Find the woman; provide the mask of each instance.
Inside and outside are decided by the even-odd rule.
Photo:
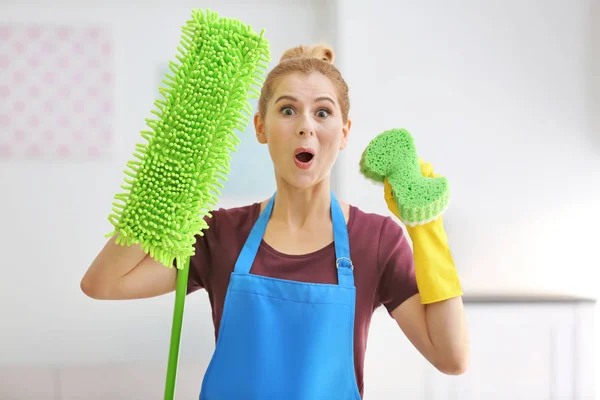
[[[417,284],[412,250],[402,228],[390,218],[364,212],[344,202],[338,202],[330,188],[330,175],[339,151],[346,147],[350,129],[348,87],[333,63],[333,51],[326,46],[299,47],[287,51],[265,80],[254,121],[258,141],[267,145],[273,162],[277,187],[276,195],[260,203],[213,212],[204,235],[197,237],[196,250],[190,266],[188,293],[205,288],[212,307],[217,347],[202,384],[201,398],[359,399],[363,392],[363,366],[369,325],[375,309],[383,304],[404,333],[429,362],[444,373],[459,374],[465,370],[468,356],[468,342],[460,291],[441,296],[425,305],[419,293],[422,283]],[[82,279],[81,288],[88,296],[99,299],[130,299],[157,296],[176,290],[176,269],[165,268],[137,247],[122,247],[109,240]],[[395,212],[389,188],[386,184],[386,197],[391,210]],[[419,238],[413,236],[415,249],[419,248]],[[429,267],[428,274],[435,274],[435,267]]]

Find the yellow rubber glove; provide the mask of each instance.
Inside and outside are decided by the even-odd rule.
[[[405,225],[413,243],[413,249],[416,278],[422,304],[434,303],[463,295],[456,268],[447,242],[447,236],[443,224],[443,219],[440,215],[438,218],[428,223],[411,227],[412,226]],[[401,219],[395,202],[389,182],[385,178],[384,183],[384,197],[390,211]],[[429,163],[424,163],[419,159],[422,175],[426,177],[437,177],[433,170],[433,166]]]

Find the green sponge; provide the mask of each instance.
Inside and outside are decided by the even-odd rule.
[[[229,171],[230,152],[236,150],[239,140],[233,130],[245,130],[253,110],[248,99],[259,95],[258,86],[262,84],[264,72],[270,59],[268,42],[263,36],[264,30],[257,34],[248,26],[234,19],[219,18],[218,14],[210,11],[193,10],[191,19],[183,26],[181,40],[176,57],[178,62],[171,61],[169,65],[172,74],[168,73],[160,91],[164,97],[154,103],[157,109],[151,111],[157,118],[145,120],[150,130],[140,133],[148,143],[137,144],[133,160],[129,161],[122,193],[116,194],[110,221],[115,229],[106,236],[117,235],[117,243],[124,245],[141,244],[145,252],[169,268],[177,258],[177,267],[181,269],[184,261],[194,253],[195,236],[208,227],[204,218],[216,204],[224,181]]]
[[[426,177],[422,176],[417,153],[413,138],[406,129],[391,129],[380,134],[371,141],[362,154],[360,162],[360,171],[366,178],[382,184],[385,177],[388,180],[402,221],[407,225],[412,226],[424,224],[435,219],[444,212],[448,205],[450,197],[448,181],[445,177]]]

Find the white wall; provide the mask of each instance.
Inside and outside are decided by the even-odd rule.
[[[351,91],[353,126],[351,143],[336,169],[336,185],[345,199],[367,210],[386,213],[381,190],[358,175],[358,157],[371,138],[385,129],[402,126],[413,132],[422,155],[450,179],[454,197],[445,221],[466,292],[471,293],[563,293],[598,296],[591,274],[598,264],[595,243],[600,197],[600,136],[598,114],[598,51],[592,52],[591,28],[598,48],[598,32],[591,19],[592,0],[571,1],[437,2],[424,3],[371,1],[368,7],[357,1],[331,2],[263,1],[259,2],[179,1],[170,7],[159,1],[130,3],[59,0],[44,5],[34,1],[0,2],[0,22],[104,22],[115,29],[117,82],[115,128],[119,138],[113,159],[99,163],[7,162],[0,164],[2,278],[0,282],[0,365],[72,365],[118,362],[164,362],[168,352],[173,296],[130,302],[99,302],[85,298],[78,289],[81,276],[105,240],[103,235],[111,229],[107,221],[111,201],[123,179],[122,172],[156,95],[157,71],[163,62],[172,58],[180,27],[192,7],[208,7],[266,29],[276,58],[287,47],[324,39],[332,42]],[[182,344],[182,361],[207,360],[212,351],[213,333],[208,303],[202,293],[187,298]],[[222,199],[224,206],[254,201],[271,193],[267,185],[262,193]],[[386,331],[397,328],[380,314],[375,320],[376,337],[388,337]],[[268,156],[265,149],[245,140],[244,147]],[[263,168],[251,173],[254,180],[271,173]],[[264,5],[277,17],[267,16]]]
[[[266,30],[275,62],[285,49],[301,43],[310,43],[327,37],[329,30],[320,28],[327,14],[317,13],[310,3],[267,1],[249,3],[242,1],[179,1],[170,5],[160,1],[129,3],[62,0],[43,4],[33,1],[0,3],[0,21],[15,23],[84,24],[88,22],[105,24],[114,30],[116,81],[116,115],[114,126],[118,138],[112,159],[96,163],[81,161],[74,163],[12,161],[0,163],[0,189],[2,196],[0,211],[3,276],[0,285],[3,300],[0,306],[0,365],[94,363],[98,361],[165,360],[168,349],[173,300],[171,296],[143,301],[112,303],[92,301],[80,293],[79,282],[83,273],[105,241],[104,235],[112,230],[107,219],[113,198],[123,182],[123,170],[135,143],[142,142],[138,133],[145,128],[144,119],[149,117],[160,76],[158,72],[166,60],[172,60],[179,42],[181,25],[188,19],[191,8],[208,8]],[[182,360],[209,355],[213,341],[213,332],[208,303],[202,293],[188,298],[182,354]],[[221,204],[225,206],[253,201],[269,195],[273,191],[267,185],[263,192],[247,197],[223,198]],[[251,150],[268,160],[266,148],[256,145],[254,137],[245,135],[242,139],[247,151]],[[248,173],[249,180],[271,180],[272,170],[258,169]],[[267,16],[266,9],[275,16]]]
[[[340,42],[337,50],[343,71],[351,89],[353,128],[349,148],[342,162],[344,196],[352,202],[380,212],[386,212],[381,189],[360,178],[358,167],[360,154],[373,136],[389,128],[404,127],[412,132],[421,156],[449,178],[453,199],[444,220],[466,292],[529,293],[534,292],[597,296],[599,291],[592,276],[598,267],[596,227],[600,221],[600,140],[598,75],[600,36],[592,21],[592,5],[596,7],[596,27],[598,2],[557,0],[507,1],[417,2],[373,0],[367,8],[361,2],[345,2],[338,12]]]

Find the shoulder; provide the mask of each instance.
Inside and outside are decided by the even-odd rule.
[[[396,242],[399,237],[403,237],[405,234],[401,224],[391,217],[382,215],[377,213],[367,212],[356,206],[350,205],[349,208],[350,217],[349,222],[349,233],[364,236],[368,235],[371,237],[386,238],[393,238]]]
[[[403,264],[409,261],[412,257],[412,251],[408,236],[402,226],[401,222],[391,217],[375,213],[366,212],[355,206],[350,206],[349,238],[352,243],[352,246],[360,251],[369,252],[377,259],[378,268],[382,270],[385,266],[391,262],[397,262]]]
[[[252,203],[252,204],[234,207],[224,208],[220,208],[210,211],[208,216],[204,217],[213,235],[218,235],[223,233],[228,235],[234,232],[238,232],[248,226],[251,227],[260,214],[260,203]]]

